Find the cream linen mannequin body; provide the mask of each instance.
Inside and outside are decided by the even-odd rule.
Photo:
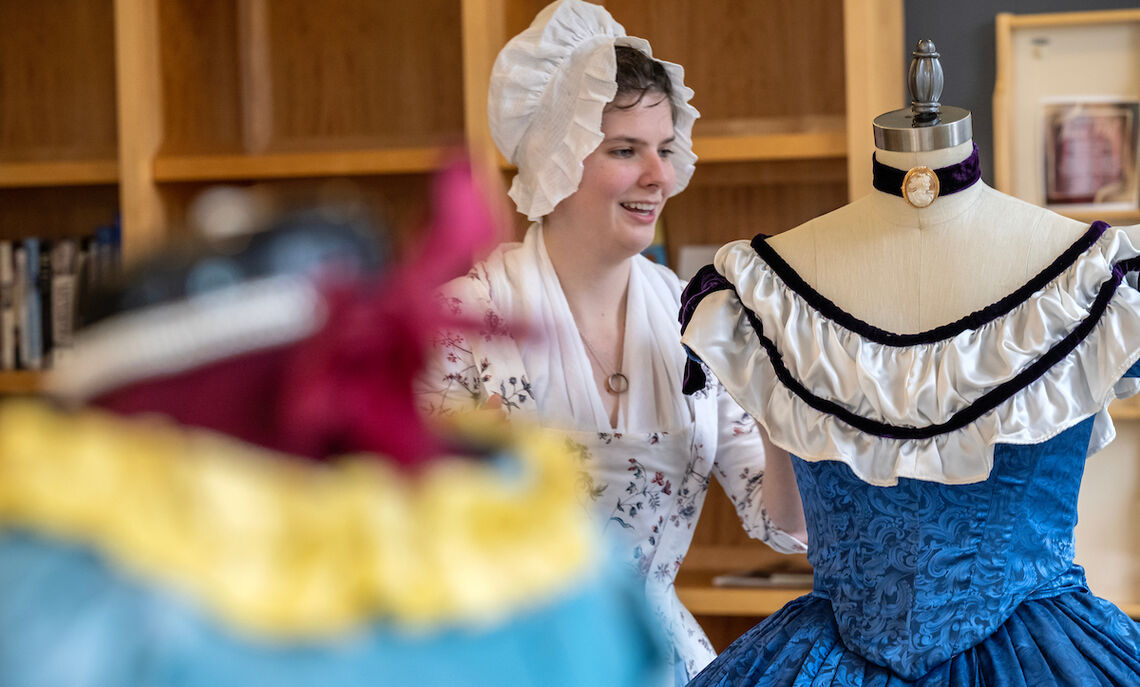
[[[980,181],[961,191],[939,197],[924,209],[912,208],[903,198],[877,191],[771,239],[769,244],[816,290],[847,312],[875,326],[897,333],[914,333],[945,324],[991,304],[1020,287],[1070,246],[1089,226],[1003,194]],[[921,165],[936,169],[964,161],[973,149],[969,141],[950,148],[924,152],[876,151],[879,162],[903,171]]]

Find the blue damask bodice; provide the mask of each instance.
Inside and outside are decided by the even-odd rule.
[[[815,570],[815,594],[829,597],[843,642],[872,661],[916,676],[990,635],[1024,600],[1084,586],[1083,570],[1073,564],[1077,497],[1093,423],[1092,417],[1045,442],[1033,445],[996,445],[993,470],[985,481],[957,486],[902,478],[895,486],[879,487],[862,482],[845,463],[793,461],[809,527],[809,559]]]

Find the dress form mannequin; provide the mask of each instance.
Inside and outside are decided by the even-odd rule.
[[[994,302],[1018,288],[1052,262],[1086,230],[1089,226],[998,192],[979,181],[962,191],[937,197],[927,208],[912,207],[903,197],[877,191],[771,239],[770,244],[809,284],[845,311],[873,325],[897,333],[915,333],[951,322]],[[916,101],[911,109],[889,112],[876,119],[876,160],[903,172],[919,165],[937,169],[962,162],[972,153],[968,113],[958,108],[941,108],[950,114],[940,118],[941,70],[932,41],[920,41],[911,70],[911,91]],[[900,132],[881,122],[909,118],[913,132]],[[921,122],[922,110],[934,114]]]
[[[1140,625],[1088,591],[1083,569],[1073,562],[1078,493],[1085,460],[1113,440],[1109,403],[1140,392],[1140,249],[1129,234],[1099,222],[1088,227],[996,192],[981,184],[965,110],[943,108],[927,93],[900,128],[876,118],[875,193],[778,237],[730,243],[691,279],[682,300],[682,343],[690,350],[690,389],[700,389],[705,366],[767,432],[772,443],[789,452],[807,523],[814,588],[740,636],[688,687],[790,687],[807,683],[923,687],[1140,685]],[[939,80],[933,44],[922,43],[911,76],[912,91]]]

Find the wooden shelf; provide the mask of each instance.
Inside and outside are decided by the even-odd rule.
[[[698,121],[694,128],[694,151],[702,163],[833,158],[842,158],[847,156],[846,118],[841,116],[818,115],[812,116],[723,120],[706,122]]]
[[[404,148],[392,148],[330,152],[271,153],[255,155],[229,154],[161,156],[154,160],[154,179],[159,182],[172,182],[369,175],[431,172],[456,148],[444,145]]]
[[[678,598],[694,615],[747,617],[760,617],[773,614],[792,600],[809,593],[810,587],[787,587],[771,588],[728,586],[718,586],[711,583],[714,577],[727,571],[759,568],[770,569],[767,565],[755,566],[757,561],[766,559],[776,561],[774,568],[807,573],[811,568],[795,567],[789,568],[789,562],[774,557],[768,552],[752,546],[742,547],[705,547],[697,554],[708,553],[718,548],[728,555],[729,561],[714,569],[703,567],[701,559],[693,562],[700,568],[682,567],[675,584]]]
[[[756,616],[761,617],[773,614],[791,601],[812,591],[806,588],[777,588],[720,587],[709,585],[679,585],[676,588],[679,599],[693,615],[744,616]]]
[[[1,371],[0,376],[0,395],[37,393],[42,390],[44,373],[35,371]]]
[[[102,159],[100,160],[78,160],[43,162],[18,162],[0,163],[0,188],[13,188],[63,186],[107,185],[119,183],[119,166],[115,159]]]

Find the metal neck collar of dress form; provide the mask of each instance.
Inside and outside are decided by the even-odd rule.
[[[912,207],[921,208],[929,206],[936,198],[958,192],[971,186],[981,178],[978,149],[975,142],[971,155],[959,163],[933,170],[924,166],[915,167],[905,171],[891,167],[881,163],[873,156],[873,187],[880,191],[904,198]]]

